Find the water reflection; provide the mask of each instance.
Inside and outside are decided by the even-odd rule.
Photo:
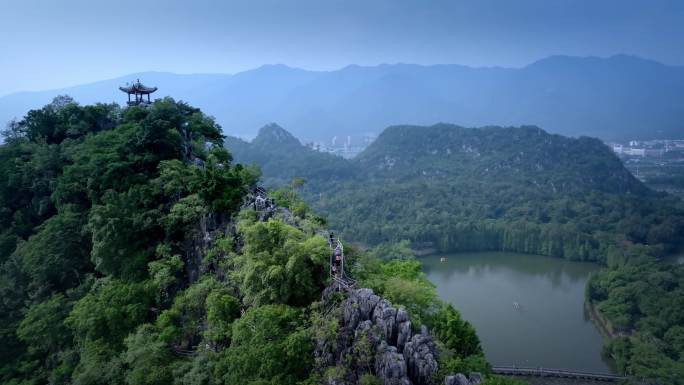
[[[510,253],[472,253],[449,255],[447,262],[439,262],[440,256],[423,257],[424,269],[429,279],[434,282],[441,297],[457,306],[465,318],[474,324],[483,343],[483,347],[488,358],[494,364],[510,364],[551,367],[606,372],[611,370],[601,357],[602,338],[596,328],[588,319],[584,310],[584,290],[589,273],[599,268],[595,264],[567,261],[561,259]]]

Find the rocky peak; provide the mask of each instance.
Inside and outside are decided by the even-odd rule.
[[[298,148],[302,147],[300,141],[289,132],[275,123],[271,123],[261,128],[256,138],[252,142],[252,144],[258,147],[265,147],[269,148],[274,146],[292,148]]]
[[[345,378],[328,379],[328,383],[345,384],[356,384],[362,375],[369,372],[371,366],[385,385],[427,385],[432,383],[432,379],[438,369],[438,350],[433,338],[424,326],[420,333],[412,334],[411,320],[407,312],[403,309],[395,307],[387,300],[375,294],[371,289],[363,288],[343,292],[345,297],[339,305],[338,319],[339,327],[336,341],[317,340],[315,352],[319,369],[323,370],[327,367],[340,366],[347,368]],[[328,301],[339,288],[333,285],[324,292],[324,302]]]

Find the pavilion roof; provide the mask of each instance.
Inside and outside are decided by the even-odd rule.
[[[159,88],[155,87],[148,87],[144,85],[138,80],[136,82],[130,85],[119,87],[120,90],[129,94],[149,94],[154,92]]]

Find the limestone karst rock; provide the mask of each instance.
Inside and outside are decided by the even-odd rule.
[[[420,333],[412,335],[411,321],[407,312],[403,309],[393,306],[389,301],[378,296],[371,289],[363,288],[344,291],[344,298],[339,305],[339,327],[334,341],[316,340],[315,355],[320,369],[335,366],[343,366],[348,369],[346,383],[355,385],[362,374],[370,372],[371,365],[376,375],[387,385],[429,385],[438,369],[437,359],[438,355],[437,345],[424,326]],[[334,285],[324,291],[324,302],[330,299],[335,291],[340,289]]]
[[[432,380],[433,375],[437,372],[438,368],[437,357],[437,348],[432,336],[429,335],[427,329],[423,326],[420,334],[416,334],[411,337],[411,340],[406,343],[403,353],[407,366],[408,374],[415,384],[429,384]]]
[[[444,385],[479,385],[483,381],[482,374],[475,372],[470,373],[468,377],[460,373],[453,375],[446,376],[444,380]]]
[[[407,367],[403,357],[397,350],[396,346],[390,346],[383,340],[378,347],[376,357],[375,369],[377,376],[383,380],[385,385],[411,385],[412,383],[408,377],[407,372]]]

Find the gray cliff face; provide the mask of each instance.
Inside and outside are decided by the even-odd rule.
[[[363,288],[346,292],[346,296],[339,306],[339,328],[335,341],[316,340],[315,356],[320,369],[336,366],[346,368],[344,378],[327,378],[327,384],[356,384],[363,374],[373,373],[387,385],[431,385],[438,368],[437,360],[438,352],[436,344],[425,328],[420,333],[412,335],[411,319],[406,311],[395,307],[388,301],[378,296],[370,289]],[[335,290],[334,286],[324,292],[324,301],[329,300]]]
[[[201,276],[207,272],[208,266],[204,266],[202,262],[208,251],[213,244],[214,240],[219,234],[228,232],[230,225],[230,220],[224,216],[209,213],[202,216],[197,224],[187,233],[183,245],[184,252],[183,259],[187,273],[187,279],[189,284],[196,282]]]

